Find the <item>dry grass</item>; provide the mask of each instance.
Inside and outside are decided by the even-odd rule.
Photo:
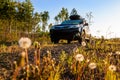
[[[101,40],[94,40],[91,44],[87,44],[84,48],[84,46],[80,46],[78,43],[64,44],[43,44],[41,45],[35,44],[39,46],[32,45],[28,50],[28,56],[29,62],[30,63],[26,64],[26,61],[23,60],[24,65],[18,64],[22,61],[21,58],[21,52],[24,50],[17,46],[12,46],[8,47],[4,45],[1,46],[0,51],[0,80],[14,79],[18,79],[19,80],[23,79],[34,80],[32,79],[39,80],[83,80],[119,80],[120,78],[120,47],[119,40],[115,41],[111,40],[103,40],[99,39]],[[79,54],[83,55],[84,59],[81,61],[76,60],[75,55]],[[96,65],[92,65],[92,69],[90,63],[94,63]],[[112,65],[115,66],[112,68],[108,68]],[[15,71],[18,71],[18,74],[13,74],[17,72]],[[17,63],[14,63],[15,60]]]

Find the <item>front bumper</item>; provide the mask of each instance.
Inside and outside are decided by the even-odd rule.
[[[70,40],[75,39],[76,35],[76,34],[80,33],[78,28],[73,28],[75,29],[58,29],[60,30],[55,29],[51,29],[50,32],[50,36],[51,38],[64,39],[69,39]]]

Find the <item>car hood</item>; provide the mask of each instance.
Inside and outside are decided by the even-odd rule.
[[[78,24],[60,24],[56,25],[53,26],[67,26],[76,25]]]
[[[60,25],[55,25],[51,28],[54,29],[66,29],[73,28],[77,28],[78,25],[76,24],[77,25],[73,24],[58,24]]]

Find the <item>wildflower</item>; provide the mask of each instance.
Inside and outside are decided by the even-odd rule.
[[[51,63],[54,68],[54,62],[55,64],[54,60],[51,60]]]
[[[32,64],[29,65],[31,70],[32,68],[33,70],[33,65]]]
[[[107,64],[107,61],[105,60],[103,60],[104,64]]]
[[[38,74],[39,74],[40,70],[38,66],[35,66],[35,73]]]
[[[36,41],[35,40],[34,45],[38,45],[40,43]]]
[[[111,52],[107,54],[110,56],[112,56],[114,54]]]
[[[40,44],[39,42],[35,41],[33,44],[35,48],[39,48]]]
[[[80,62],[84,60],[84,56],[81,54],[77,54],[75,57],[76,61],[79,61]]]
[[[120,51],[116,51],[116,54],[119,55],[120,55]]]
[[[55,58],[52,59],[55,61]]]
[[[86,42],[84,41],[80,44],[82,44],[82,46],[86,46]]]
[[[30,65],[27,65],[26,67],[26,71],[29,71]]]
[[[86,61],[87,63],[91,61],[89,60],[88,58]]]
[[[47,52],[48,54],[52,54],[51,53],[48,49]]]
[[[75,52],[78,53],[79,51],[78,47]]]
[[[39,67],[37,66],[34,67],[37,69],[39,69]]]
[[[17,62],[15,61],[12,63],[17,64]]]
[[[97,67],[96,63],[91,63],[87,66],[91,69],[95,69]]]
[[[114,65],[110,65],[108,69],[113,72],[114,71],[116,71],[116,66]]]
[[[79,51],[78,47],[75,47],[73,50],[73,52],[78,53]]]
[[[31,40],[30,39],[26,37],[22,37],[19,41],[18,44],[19,42],[20,47],[24,48],[25,49],[29,48],[31,45]]]

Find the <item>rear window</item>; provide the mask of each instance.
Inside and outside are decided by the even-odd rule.
[[[65,21],[64,21],[60,24],[79,24],[83,22],[83,20],[67,20]]]

